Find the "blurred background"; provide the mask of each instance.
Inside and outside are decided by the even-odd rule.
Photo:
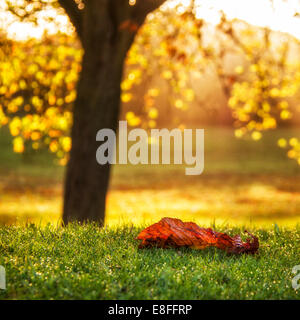
[[[228,1],[208,0],[169,0],[160,9],[150,14],[139,32],[127,57],[121,89],[122,110],[120,118],[126,120],[131,128],[139,127],[149,130],[153,128],[205,128],[205,170],[201,176],[186,176],[184,172],[185,165],[114,165],[107,202],[106,224],[153,222],[166,215],[186,220],[196,220],[204,225],[228,223],[266,225],[270,224],[295,225],[300,219],[300,46],[300,2],[293,0]],[[37,223],[59,223],[61,217],[63,178],[71,147],[70,130],[72,123],[72,108],[76,95],[76,86],[83,52],[74,30],[63,10],[50,1],[43,1],[47,4],[39,8],[40,1],[0,1],[0,224],[32,222]],[[84,7],[84,2],[79,0],[77,4]]]

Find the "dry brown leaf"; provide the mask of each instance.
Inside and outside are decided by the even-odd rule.
[[[209,247],[216,247],[224,250],[230,253],[247,253],[252,254],[256,253],[259,247],[259,242],[257,237],[246,231],[251,236],[244,243],[239,235],[232,237],[226,234],[214,231],[210,228],[202,228],[192,222],[182,222],[181,220],[173,218],[163,218],[163,219],[141,231],[137,238],[137,239],[141,241],[139,248],[155,247],[166,248],[190,247],[196,249],[203,249]]]

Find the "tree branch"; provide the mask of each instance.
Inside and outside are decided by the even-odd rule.
[[[137,0],[135,6],[133,7],[135,18],[135,20],[141,24],[149,13],[160,7],[166,0]]]
[[[61,6],[66,12],[75,28],[80,39],[81,38],[82,40],[83,29],[82,24],[83,26],[83,10],[80,10],[74,0],[58,0],[58,1]]]

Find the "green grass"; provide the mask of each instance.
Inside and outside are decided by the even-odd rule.
[[[100,229],[93,225],[78,226],[73,224],[65,228],[56,228],[49,225],[43,228],[30,225],[23,227],[17,226],[1,227],[0,232],[0,265],[5,266],[7,274],[7,290],[0,290],[0,299],[300,299],[300,292],[293,289],[291,283],[293,277],[292,268],[300,264],[300,226],[291,231],[276,227],[268,230],[252,230],[259,238],[261,246],[258,255],[229,255],[222,251],[214,248],[204,250],[180,249],[147,249],[139,250],[135,238],[142,227],[129,227]],[[235,228],[229,229],[223,226],[217,229],[230,234],[241,233],[242,229]]]

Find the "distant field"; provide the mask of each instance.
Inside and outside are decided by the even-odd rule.
[[[232,128],[206,128],[205,133],[205,170],[201,176],[186,176],[182,165],[159,166],[146,166],[118,165],[114,166],[107,203],[107,224],[138,223],[149,223],[165,216],[177,217],[186,220],[193,220],[204,225],[218,224],[261,225],[277,224],[291,226],[300,221],[300,168],[296,162],[287,158],[284,151],[276,146],[276,142],[279,137],[300,136],[300,130],[284,129],[266,133],[261,141],[237,140],[234,136]],[[10,137],[3,128],[0,132],[0,224],[22,223],[27,221],[45,224],[49,222],[56,224],[59,220],[61,213],[62,182],[64,169],[55,165],[53,157],[46,152],[21,155],[12,153]]]

